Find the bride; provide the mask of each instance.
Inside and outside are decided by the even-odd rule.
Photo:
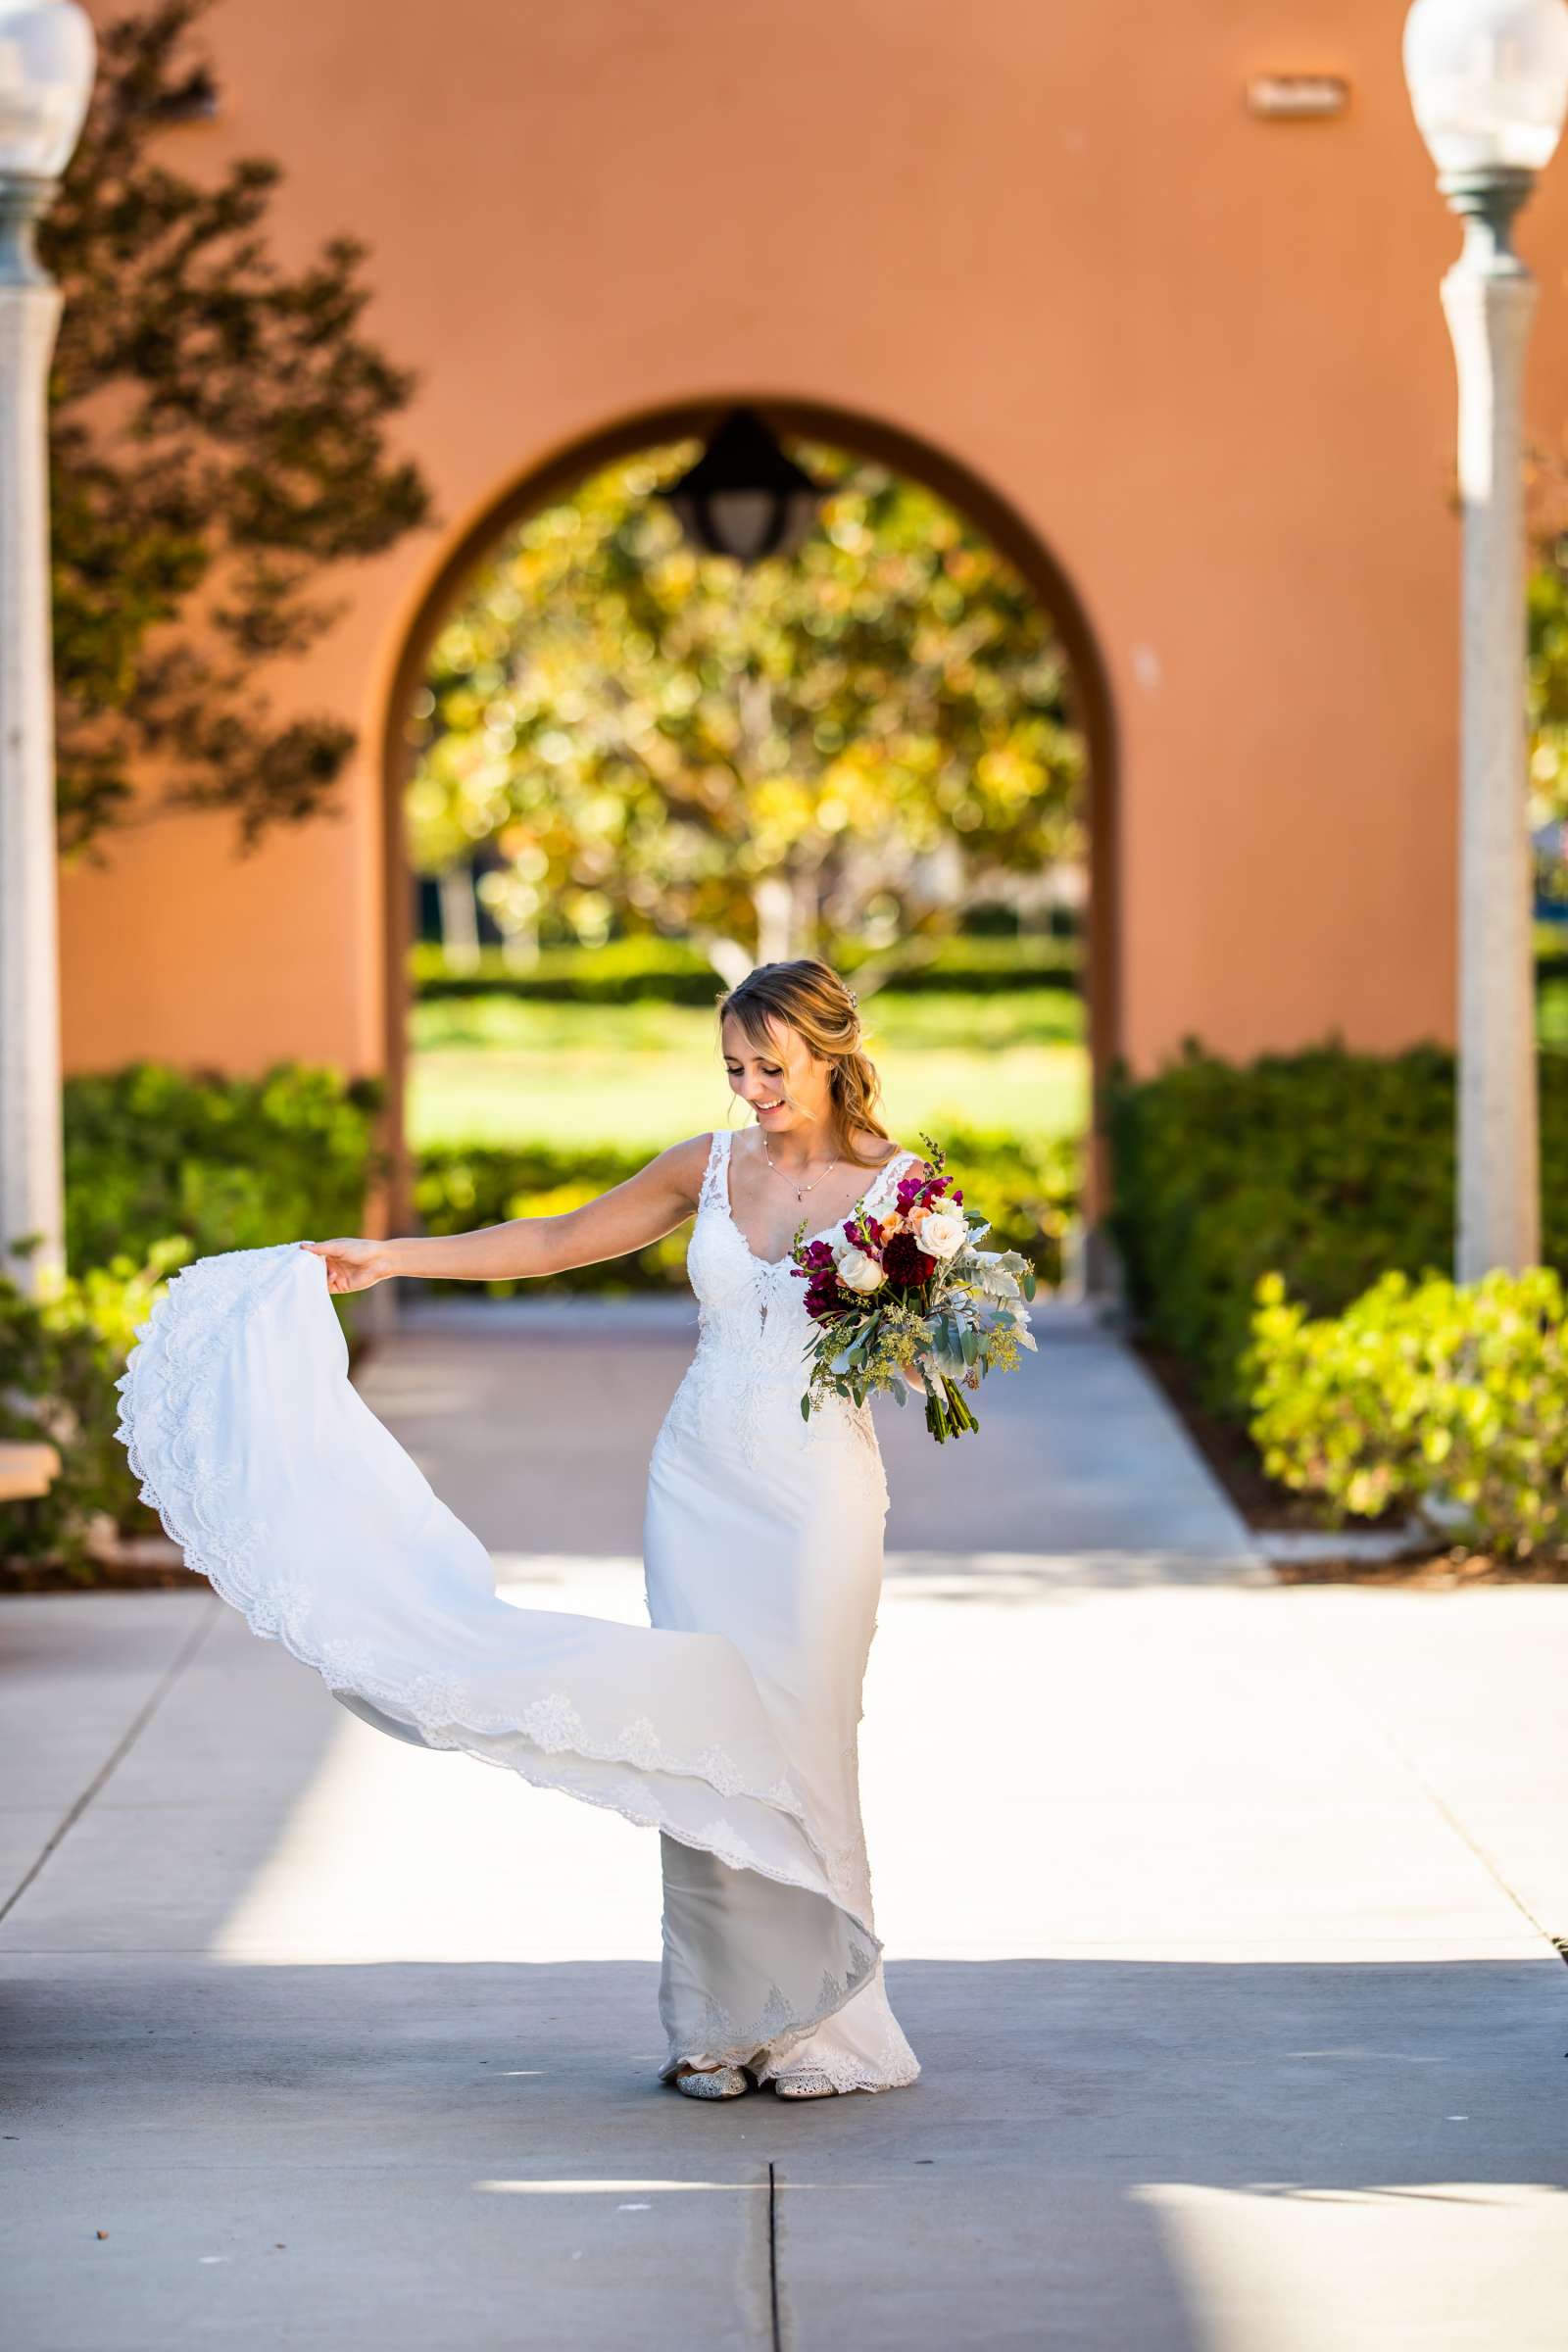
[[[757,1123],[670,1145],[629,1179],[575,1210],[431,1239],[336,1239],[210,1256],[176,1275],[128,1362],[120,1434],[148,1499],[195,1567],[262,1632],[318,1669],[343,1703],[384,1732],[432,1747],[461,1749],[660,1830],[663,1898],[660,2011],[669,2047],[659,2078],[690,2097],[729,2098],[765,2083],[795,2099],[909,2084],[920,2068],[887,2001],[858,1800],[857,1731],[878,1596],[888,1490],[869,1407],[835,1398],[802,1419],[808,1323],[789,1249],[801,1223],[827,1235],[863,1200],[873,1211],[919,1157],[889,1140],[853,995],[824,962],[807,958],[759,966],[719,1002],[719,1037],[730,1086]],[[488,1280],[536,1277],[638,1251],[696,1213],[687,1265],[700,1305],[700,1339],[653,1446],[643,1530],[649,1628],[512,1606],[499,1599],[487,1555],[353,1390],[329,1293],[357,1292],[390,1276]]]

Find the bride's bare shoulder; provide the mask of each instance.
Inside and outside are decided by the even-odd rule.
[[[877,1168],[887,1166],[899,1157],[906,1155],[906,1149],[895,1141],[863,1131],[857,1139],[857,1149],[863,1160]]]

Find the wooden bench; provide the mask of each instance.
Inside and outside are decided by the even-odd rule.
[[[35,1499],[47,1494],[61,1468],[61,1458],[56,1446],[44,1442],[0,1442],[0,1502]]]

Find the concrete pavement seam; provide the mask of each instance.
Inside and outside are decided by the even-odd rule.
[[[50,1857],[58,1849],[142,1734],[194,1658],[222,1609],[216,1593],[209,1592],[206,1608],[111,1753],[68,1810],[20,1882],[0,1905],[0,1922],[4,1921],[39,1876]]]
[[[771,2352],[782,2352],[778,2260],[777,2202],[776,2167],[773,2161],[769,2159],[767,2171],[767,2241],[769,2291],[770,2336]]]

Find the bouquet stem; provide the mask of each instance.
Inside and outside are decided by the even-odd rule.
[[[959,1387],[947,1374],[939,1374],[934,1378],[926,1372],[926,1427],[938,1443],[945,1443],[949,1435],[956,1438],[978,1429],[978,1421],[968,1406]]]

